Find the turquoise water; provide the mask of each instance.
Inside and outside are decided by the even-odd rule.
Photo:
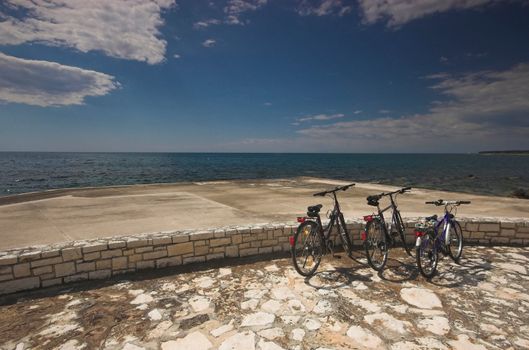
[[[46,153],[24,152],[0,152],[0,196],[59,188],[137,184],[182,182],[211,180],[288,178],[300,176],[322,177],[363,182],[373,182],[403,186],[405,185],[435,189],[494,195],[509,195],[517,189],[529,190],[529,157],[517,156],[486,156],[474,154],[261,154],[207,153]]]

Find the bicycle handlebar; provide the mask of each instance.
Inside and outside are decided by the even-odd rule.
[[[330,190],[319,192],[312,195],[315,196],[324,196],[329,193],[333,193],[338,191],[340,190],[344,191],[351,187],[355,186],[355,183],[351,183],[351,184],[343,186],[339,186],[332,190]]]
[[[427,204],[432,204],[437,206],[448,205],[453,205],[458,206],[462,204],[471,204],[471,201],[446,201],[442,199],[440,199],[436,201],[428,201],[424,203]]]
[[[411,191],[412,187],[405,187],[398,190],[391,192],[386,192],[388,193],[383,192],[377,195],[373,195],[368,197],[368,201],[369,199],[369,198],[378,200],[379,199],[384,196],[392,195],[397,193],[401,194]]]

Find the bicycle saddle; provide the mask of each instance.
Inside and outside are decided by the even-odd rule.
[[[318,213],[323,206],[322,204],[316,204],[318,205],[310,206],[306,209],[308,210],[306,211],[311,212]]]
[[[426,221],[437,221],[438,217],[438,215],[436,214],[432,216],[430,216],[425,218]]]

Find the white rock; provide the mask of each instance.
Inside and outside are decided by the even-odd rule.
[[[142,310],[146,310],[148,309],[148,305],[146,304],[142,304],[138,306],[137,305],[136,309],[140,310],[144,311]]]
[[[145,350],[145,348],[143,347],[138,346],[130,343],[126,343],[122,350]]]
[[[170,321],[163,321],[158,324],[153,330],[149,332],[148,337],[148,339],[157,339],[161,337],[165,332],[169,328],[174,324]]]
[[[306,309],[302,302],[301,301],[296,299],[293,299],[288,301],[288,305],[291,312],[304,312]]]
[[[178,339],[175,341],[170,341],[161,343],[161,350],[179,350],[184,349],[203,350],[207,350],[212,348],[213,346],[206,336],[201,333],[197,331],[187,335],[183,338]]]
[[[275,300],[268,300],[268,301],[261,305],[261,309],[264,311],[271,313],[276,313],[281,307],[281,303]]]
[[[363,318],[367,323],[372,324],[376,322],[380,322],[383,327],[387,329],[401,334],[406,333],[411,326],[411,323],[407,321],[401,321],[386,313],[379,313],[377,314],[367,315]]]
[[[447,334],[450,330],[449,320],[447,318],[438,316],[434,316],[434,317],[426,319],[421,320],[418,322],[418,326],[425,329],[431,333],[439,335],[443,335]]]
[[[291,324],[289,325],[295,324],[299,321],[300,317],[301,316],[296,316],[288,315],[286,316],[281,316],[281,320],[284,321],[282,322],[288,325]]]
[[[210,299],[202,296],[194,296],[189,300],[189,304],[190,304],[194,312],[201,312],[207,310],[210,306]]]
[[[244,294],[244,298],[249,299],[259,299],[263,297],[268,291],[269,290],[263,289],[248,289]]]
[[[238,333],[228,338],[220,345],[219,350],[255,350],[255,334],[251,331],[247,331],[242,333]]]
[[[207,276],[203,277],[202,277],[194,279],[193,281],[196,285],[198,287],[203,289],[207,289],[211,287],[215,282],[216,281],[212,278]]]
[[[347,335],[360,345],[367,348],[383,348],[383,343],[381,339],[370,331],[358,326],[352,326],[347,330]]]
[[[138,290],[128,290],[128,293],[132,295],[133,296],[137,296],[144,293],[144,290],[140,289],[136,289]]]
[[[254,310],[257,306],[259,302],[259,299],[251,299],[241,303],[241,309],[246,310]]]
[[[276,338],[282,337],[286,336],[285,335],[282,329],[278,327],[274,327],[276,328],[271,328],[262,330],[258,332],[258,335],[267,339],[268,340],[272,340]]]
[[[312,310],[313,312],[321,315],[322,314],[326,314],[332,311],[332,307],[331,303],[327,300],[320,300]]]
[[[303,329],[297,328],[293,330],[292,329],[291,335],[292,339],[293,339],[296,341],[302,341],[305,335],[305,331]]]
[[[70,340],[65,343],[61,345],[58,349],[61,350],[78,350],[82,349],[86,347],[86,344],[81,344],[80,346],[77,340]],[[17,345],[17,350],[18,350],[18,346]]]
[[[16,346],[15,350],[24,350],[25,348],[25,343],[18,343]]]
[[[421,288],[404,288],[400,290],[400,295],[403,300],[412,305],[417,307],[426,309],[435,308],[441,308],[442,304],[440,300],[436,294],[429,289]]]
[[[480,344],[475,344],[469,341],[469,339],[468,335],[464,334],[459,334],[457,340],[453,340],[448,342],[454,350],[487,350],[486,347]]]
[[[286,350],[273,342],[268,342],[262,339],[261,339],[258,344],[259,349],[264,350]]]
[[[211,331],[210,334],[214,336],[214,337],[218,337],[223,334],[230,331],[234,328],[232,323],[230,322],[229,324],[225,325],[223,325]]]
[[[526,269],[523,265],[519,264],[503,263],[498,263],[497,265],[501,268],[509,271],[516,272],[520,274],[526,275],[527,273]]]
[[[162,319],[162,315],[158,309],[154,309],[148,313],[148,317],[153,321],[158,321]]]
[[[131,304],[136,305],[143,304],[147,304],[153,301],[153,299],[151,295],[142,293],[140,295],[139,293],[133,301],[131,301]]]
[[[272,297],[275,299],[280,300],[291,299],[295,299],[296,297],[289,287],[280,287],[272,289]]]
[[[232,273],[232,272],[231,268],[220,268],[219,271],[219,275],[217,276],[222,277],[229,275],[233,274]]]
[[[263,312],[257,312],[246,316],[243,320],[241,324],[242,327],[263,326],[273,323],[275,319],[275,315],[269,313]]]
[[[265,270],[269,272],[276,272],[281,270],[276,266],[278,265],[273,264],[271,265],[269,265],[265,267]]]
[[[304,323],[305,328],[312,331],[317,330],[321,327],[321,323],[317,320],[313,319],[306,319]]]

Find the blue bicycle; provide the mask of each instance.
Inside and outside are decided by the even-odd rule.
[[[457,264],[461,258],[463,247],[463,238],[461,226],[455,219],[455,214],[459,205],[472,203],[469,201],[445,201],[441,199],[439,200],[426,202],[426,204],[433,204],[437,206],[444,206],[445,215],[440,221],[437,215],[427,217],[424,222],[416,225],[415,233],[416,237],[416,261],[420,272],[425,278],[430,278],[435,274],[438,263],[438,255],[440,251],[444,256],[449,255]]]

